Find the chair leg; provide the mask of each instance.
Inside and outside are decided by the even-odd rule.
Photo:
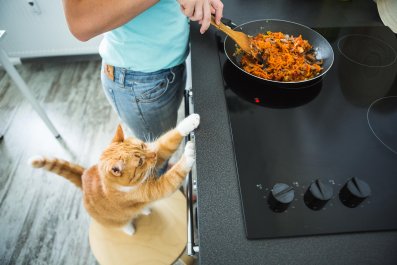
[[[26,84],[10,61],[5,51],[0,47],[0,63],[16,84],[18,88],[25,97],[32,105],[35,110],[49,129],[57,139],[60,139],[61,137],[59,133],[50,120],[45,112],[39,104]]]

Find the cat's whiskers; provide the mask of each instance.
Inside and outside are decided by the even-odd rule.
[[[157,154],[158,150],[157,146],[156,146],[155,142],[148,142],[147,145],[148,150],[151,152],[153,152]]]
[[[152,175],[152,176],[156,174],[156,172],[155,163],[151,168],[150,173],[151,171],[150,175]]]
[[[149,132],[146,136],[146,133],[144,136],[145,142],[153,142],[152,138],[151,140],[151,135]]]

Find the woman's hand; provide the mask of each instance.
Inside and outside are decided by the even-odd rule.
[[[223,3],[219,0],[178,0],[181,7],[181,11],[192,21],[198,21],[199,24],[201,24],[200,33],[203,34],[209,28],[211,19],[211,14],[214,14],[216,23],[219,24],[222,17],[223,9]]]

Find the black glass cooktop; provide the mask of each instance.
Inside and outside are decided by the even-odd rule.
[[[320,82],[309,87],[297,89],[273,89],[256,80],[250,79],[227,60],[221,49],[219,53],[225,87],[225,92],[233,138],[245,222],[246,234],[249,239],[388,230],[397,230],[397,44],[396,35],[386,27],[371,27],[367,28],[325,28],[317,29],[332,45],[335,57],[333,66]]]

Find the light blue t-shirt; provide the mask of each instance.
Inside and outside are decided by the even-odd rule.
[[[179,3],[175,0],[160,0],[159,2],[134,18],[130,21],[122,26],[104,34],[104,37],[99,46],[99,52],[105,63],[119,67],[127,68],[131,70],[143,72],[153,72],[158,70],[165,69],[178,65],[185,61],[188,51],[189,29],[189,22],[187,17],[181,12]]]

